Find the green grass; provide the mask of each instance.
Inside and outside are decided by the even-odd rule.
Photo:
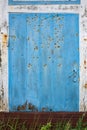
[[[0,130],[87,130],[87,123],[85,122],[86,123],[83,122],[84,114],[77,122],[75,127],[73,128],[70,120],[66,122],[66,121],[61,122],[57,122],[54,124],[52,124],[50,119],[48,120],[46,124],[41,125],[39,124],[38,126],[38,122],[39,118],[37,120],[36,116],[33,123],[32,121],[32,124],[31,124],[29,129],[26,122],[23,122],[18,119],[13,119],[9,118],[7,121],[1,120],[0,121]]]

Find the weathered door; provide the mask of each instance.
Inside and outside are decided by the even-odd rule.
[[[13,111],[17,110],[24,111],[77,111],[79,110],[79,106],[78,102],[79,98],[79,50],[79,18],[78,14],[74,14],[46,13],[43,14],[39,13],[26,14],[26,13],[22,14],[22,13],[17,14],[15,13],[10,13],[9,16],[9,36],[10,34],[9,43],[9,96],[10,110]]]

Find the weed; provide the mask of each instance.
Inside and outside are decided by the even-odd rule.
[[[85,115],[84,113],[82,116],[83,117],[80,117],[76,125],[76,130],[84,130],[84,126],[83,119]]]
[[[33,120],[31,127],[30,125],[28,129],[26,122],[22,122],[22,124],[21,124],[19,119],[10,119],[10,117],[7,121],[5,120],[1,120],[0,123],[0,130],[87,130],[87,122],[84,123],[83,118],[84,118],[84,114],[81,118],[80,117],[77,123],[76,122],[76,126],[77,127],[73,128],[70,121],[66,121],[68,122],[64,121],[58,122],[54,124],[51,123],[51,121],[50,117],[48,121],[47,119],[47,124],[43,125],[39,124],[39,116],[38,119],[36,116],[34,120],[34,122]]]
[[[50,130],[51,126],[52,126],[50,121],[48,124],[47,122],[47,124],[42,126],[41,129],[42,130]]]

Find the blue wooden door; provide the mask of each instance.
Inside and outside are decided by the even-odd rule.
[[[43,13],[33,13],[29,14],[25,13],[10,13],[9,16],[9,37],[10,35],[9,42],[9,97],[9,105],[10,111],[79,111],[79,23],[79,18],[78,14],[71,14]]]

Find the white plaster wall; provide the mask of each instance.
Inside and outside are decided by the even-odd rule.
[[[7,43],[8,28],[7,26],[8,18],[7,20],[8,16],[7,5],[7,0],[0,0],[0,44],[1,56],[1,60],[0,75],[0,111],[8,111],[8,53],[7,48],[8,50],[7,46],[8,41]]]

